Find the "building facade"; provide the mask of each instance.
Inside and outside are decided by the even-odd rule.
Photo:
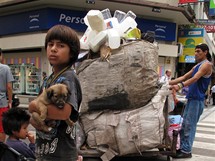
[[[30,72],[35,72],[38,76],[45,70],[49,75],[51,72],[51,68],[47,60],[44,47],[45,37],[47,30],[56,24],[63,24],[69,26],[77,31],[80,38],[82,37],[87,27],[84,23],[83,19],[89,10],[94,9],[102,10],[108,8],[109,8],[113,16],[114,11],[119,9],[124,12],[133,11],[137,16],[136,20],[138,27],[142,32],[153,31],[155,32],[155,38],[159,48],[159,60],[158,75],[163,75],[166,69],[171,69],[173,72],[173,76],[177,76],[177,69],[178,57],[181,51],[178,45],[178,27],[185,24],[188,25],[194,23],[196,14],[190,5],[178,6],[179,0],[141,0],[143,1],[135,0],[114,0],[110,1],[106,0],[81,0],[77,1],[63,0],[23,0],[19,1],[13,0],[6,0],[1,2],[0,3],[0,45],[4,53],[4,63],[20,65],[16,70],[20,71],[25,67],[25,80],[19,80],[20,82],[25,81],[29,81],[29,85],[25,85],[24,91],[18,91],[18,93],[25,94],[35,94],[38,92],[37,85],[33,82],[36,76],[28,77]],[[37,77],[36,79],[41,79],[41,77]],[[28,87],[29,91],[27,93],[26,91]]]

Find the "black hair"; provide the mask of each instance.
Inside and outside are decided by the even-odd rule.
[[[207,52],[206,56],[208,61],[212,61],[212,57],[210,53],[209,52],[209,48],[207,44],[203,43],[200,44],[195,47],[195,49],[199,48],[200,49],[204,52],[207,51]]]
[[[0,57],[2,53],[2,49],[0,47]]]
[[[45,40],[45,49],[47,49],[47,44],[52,40],[59,40],[64,43],[68,45],[70,49],[70,56],[71,56],[69,64],[72,65],[74,64],[78,57],[78,55],[80,51],[80,42],[77,34],[74,30],[67,26],[61,25],[56,25],[54,26],[48,30]]]
[[[15,131],[19,132],[21,128],[22,125],[26,123],[29,123],[30,117],[30,116],[25,110],[18,108],[12,108],[2,114],[2,121],[3,127],[5,134],[10,135],[8,136],[13,135],[14,130]]]
[[[199,48],[204,52],[207,50],[209,54],[209,48],[207,44],[203,43],[202,43],[198,45],[196,45],[195,49],[198,48]]]

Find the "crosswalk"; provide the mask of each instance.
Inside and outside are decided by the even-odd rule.
[[[207,108],[206,108],[200,119],[200,120],[197,126],[197,130],[195,140],[193,146],[192,155],[193,157],[189,159],[181,159],[180,160],[187,161],[215,161],[215,106],[211,106]],[[178,160],[180,159],[174,159],[174,160]]]

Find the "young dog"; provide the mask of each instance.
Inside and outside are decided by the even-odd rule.
[[[63,108],[65,104],[69,94],[71,94],[66,85],[62,84],[56,84],[54,85],[49,87],[48,89],[44,89],[42,93],[34,100],[36,103],[36,107],[39,112],[38,113],[34,111],[33,113],[32,111],[32,117],[36,122],[42,129],[43,131],[48,132],[52,129],[51,125],[55,123],[52,120],[50,124],[49,122],[49,126],[45,124],[45,120],[47,116],[47,105],[50,104],[54,104],[59,108]],[[72,120],[68,119],[67,118],[66,122],[69,126],[73,126],[74,122]]]

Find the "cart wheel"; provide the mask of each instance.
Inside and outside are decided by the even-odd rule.
[[[167,161],[173,161],[173,158],[171,156],[167,156]]]

